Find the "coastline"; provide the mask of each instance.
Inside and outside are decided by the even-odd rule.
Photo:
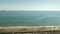
[[[31,33],[29,34],[36,33],[34,34],[38,33],[36,34],[40,33],[38,34],[44,33],[45,34],[46,32],[49,33],[50,31],[50,33],[54,32],[52,33],[57,32],[59,33],[60,31],[60,26],[10,26],[8,27],[0,27],[0,33],[3,34],[1,33],[9,34],[7,33],[12,34],[19,34],[17,33],[21,34],[20,33],[24,34],[27,33],[25,34]]]
[[[12,29],[10,30],[14,29],[12,30],[16,29],[16,30],[20,29],[24,29],[28,30],[26,29],[37,30],[60,30],[60,26],[11,26],[7,27],[0,27],[0,30],[3,30],[1,29],[6,30]]]

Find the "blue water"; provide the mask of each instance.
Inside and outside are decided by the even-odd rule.
[[[0,13],[0,26],[55,26],[60,25],[60,11],[13,11],[9,10],[11,11],[7,10],[8,11],[4,10],[1,10]]]

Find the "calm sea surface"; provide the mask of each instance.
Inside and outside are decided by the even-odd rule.
[[[0,13],[0,26],[53,26],[60,25],[60,11],[13,11],[9,10],[11,11],[7,10],[8,11],[4,10],[1,10]]]

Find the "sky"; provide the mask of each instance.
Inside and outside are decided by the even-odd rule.
[[[11,10],[15,9],[22,10],[60,10],[60,0],[0,0],[0,10],[11,9]]]

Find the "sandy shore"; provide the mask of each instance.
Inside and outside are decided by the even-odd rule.
[[[0,31],[8,31],[6,32],[11,31],[41,31],[52,30],[60,30],[60,26],[11,26],[7,27],[0,27]]]
[[[59,32],[60,31],[60,26],[9,26],[9,27],[0,27],[0,33],[7,33],[7,34],[10,33],[12,34],[15,33],[15,34],[18,34],[19,33],[19,34],[22,33],[22,34],[28,34],[29,32],[30,34],[35,33],[35,34],[37,33],[40,34],[43,33],[46,34],[46,32],[49,33],[49,34],[52,33],[52,34],[56,32],[60,34]],[[44,33],[44,31],[47,31]],[[51,32],[49,33],[49,31]],[[54,32],[54,31],[56,31]],[[31,33],[30,32],[31,32]],[[53,32],[53,33],[52,32]]]

